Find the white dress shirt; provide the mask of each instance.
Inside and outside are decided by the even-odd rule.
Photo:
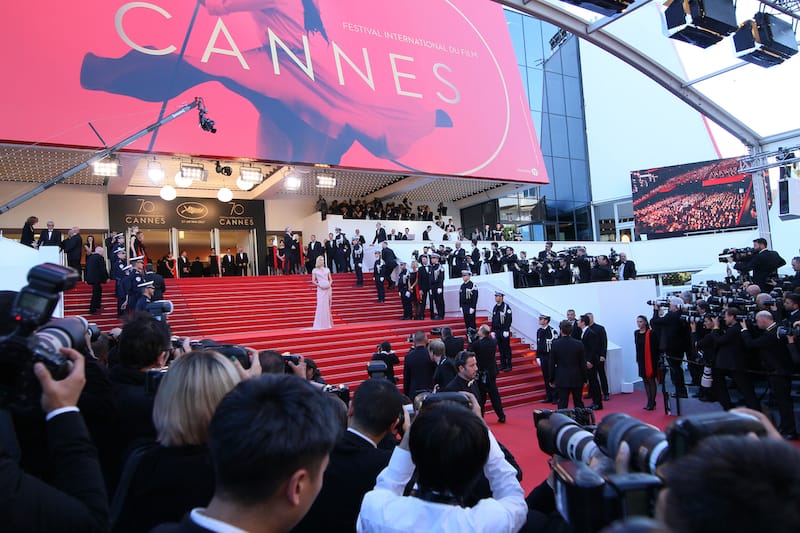
[[[484,473],[489,481],[494,498],[482,499],[476,506],[468,508],[442,503],[429,502],[412,496],[403,496],[403,491],[415,468],[409,451],[396,447],[388,465],[378,476],[375,488],[364,496],[357,522],[358,533],[381,532],[404,533],[415,531],[430,533],[449,532],[489,532],[493,533],[516,532],[525,524],[528,511],[522,488],[516,478],[516,471],[506,460],[493,435],[489,432],[490,450]]]

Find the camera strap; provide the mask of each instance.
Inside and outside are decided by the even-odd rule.
[[[450,491],[438,491],[431,489],[420,487],[417,485],[412,490],[410,494],[412,496],[428,502],[459,506],[463,508],[463,503],[461,499],[457,497]]]

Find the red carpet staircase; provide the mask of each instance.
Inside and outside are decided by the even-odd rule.
[[[331,330],[315,331],[309,330],[313,322],[316,299],[315,289],[310,284],[310,276],[295,275],[223,278],[166,279],[167,289],[164,298],[173,301],[174,311],[168,318],[173,334],[194,339],[212,338],[221,343],[243,344],[258,349],[272,349],[300,354],[314,359],[328,383],[349,385],[353,389],[367,377],[366,366],[377,345],[384,340],[390,341],[401,362],[394,372],[402,380],[402,360],[409,346],[408,336],[421,328],[429,332],[432,327],[450,326],[457,337],[466,334],[461,316],[449,317],[442,321],[403,321],[399,294],[388,290],[385,303],[377,303],[374,285],[369,275],[363,287],[355,287],[355,274],[335,274],[333,285],[333,310],[334,326]],[[500,374],[498,382],[504,407],[533,403],[544,398],[544,386],[541,373],[528,346],[515,339],[512,343],[514,371]],[[85,316],[105,331],[121,325],[117,318],[113,282],[104,285],[103,310],[100,315],[87,316],[91,291],[88,285],[82,284],[65,294],[65,314]]]

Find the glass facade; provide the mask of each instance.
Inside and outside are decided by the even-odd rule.
[[[505,224],[516,224],[526,240],[593,240],[590,204],[591,200],[582,89],[580,75],[580,57],[577,37],[567,33],[557,27],[507,9],[505,13],[509,30],[550,180],[548,185],[535,187],[496,201],[499,220]],[[485,209],[472,209],[467,213],[462,213],[462,221],[469,227],[481,222],[494,224],[493,220],[478,221],[473,219],[478,212],[487,213]]]

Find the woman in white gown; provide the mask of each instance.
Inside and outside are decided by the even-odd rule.
[[[316,286],[317,290],[317,302],[314,323],[311,329],[327,329],[332,327],[331,306],[332,280],[331,274],[329,269],[324,266],[324,256],[319,256],[316,260],[315,267],[312,271],[312,284]]]

